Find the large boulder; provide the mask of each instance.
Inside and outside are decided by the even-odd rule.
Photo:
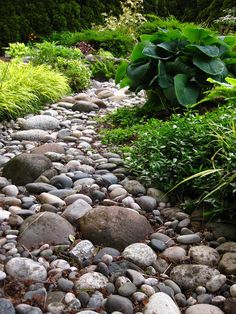
[[[144,240],[147,235],[152,232],[152,228],[146,218],[133,210],[117,206],[99,206],[89,211],[89,212],[79,220],[79,228],[84,238],[88,239],[94,244],[108,246],[110,246],[119,250],[123,250],[127,246],[134,243]]]
[[[22,224],[20,228],[19,240],[19,244],[21,244],[28,248],[34,247],[35,248],[39,247],[42,244],[69,244],[69,235],[74,235],[75,231],[72,225],[65,219],[57,214],[50,212],[42,212],[31,216],[26,219]]]
[[[13,158],[4,166],[3,171],[3,176],[9,179],[11,179],[14,184],[19,185],[23,185],[34,182],[42,173],[52,167],[52,163],[50,159],[43,155],[37,154],[31,154],[23,153]]]

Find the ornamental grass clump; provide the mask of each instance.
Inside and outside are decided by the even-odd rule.
[[[58,72],[45,65],[34,66],[30,63],[26,64],[14,61],[7,63],[0,61],[0,119],[7,118],[13,118],[24,115],[28,113],[36,112],[42,108],[42,105],[48,102],[54,102],[70,92],[70,89],[66,78]]]

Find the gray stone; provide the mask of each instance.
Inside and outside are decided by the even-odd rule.
[[[93,256],[95,252],[95,248],[93,244],[90,241],[86,240],[82,240],[73,247],[71,251],[70,249],[70,254],[71,254],[76,257],[81,264],[85,260],[90,260]]]
[[[197,264],[201,264],[210,266],[214,266],[217,265],[220,259],[220,256],[218,252],[213,248],[206,246],[202,246],[204,245],[200,246],[197,246],[191,247],[188,254],[192,258],[193,262]]]
[[[164,242],[156,239],[151,239],[150,246],[156,251],[163,252],[166,248],[166,246]]]
[[[65,149],[64,148],[61,144],[55,143],[48,143],[44,144],[34,148],[32,151],[32,153],[37,154],[43,154],[49,152],[54,152],[59,154],[63,154],[65,153]]]
[[[12,139],[20,140],[35,141],[46,141],[49,137],[49,133],[46,131],[39,129],[31,129],[33,130],[18,131],[12,134]]]
[[[16,307],[17,314],[43,314],[43,313],[40,308],[31,306],[32,305],[24,304],[18,304]]]
[[[155,262],[157,256],[156,255],[154,251],[147,245],[143,243],[134,243],[125,248],[125,249],[122,254],[123,257],[128,260],[131,261],[141,267],[147,267],[151,265]]]
[[[180,265],[173,268],[170,274],[170,279],[177,283],[181,289],[194,289],[198,287],[200,285],[205,286],[206,283],[214,277],[214,276],[219,275],[219,271],[215,269],[210,268],[209,266],[203,265],[188,265],[182,264],[184,265]]]
[[[131,282],[126,282],[128,283],[124,283],[120,288],[119,286],[118,293],[118,294],[122,296],[127,297],[131,296],[134,292],[136,292],[137,289],[135,285]]]
[[[227,275],[236,275],[236,253],[225,253],[222,258],[218,266],[220,271]]]
[[[29,183],[25,185],[27,186],[25,186],[28,192],[34,194],[40,194],[44,192],[48,192],[54,189],[56,189],[56,187],[51,185],[52,184],[42,183],[44,182],[39,182],[37,183]]]
[[[186,252],[184,248],[178,246],[174,246],[166,249],[160,256],[166,258],[172,262],[173,262],[177,263],[182,262],[187,259]]]
[[[74,285],[73,281],[63,278],[59,278],[58,282],[57,280],[58,288],[61,290],[65,292],[71,291],[72,290]]]
[[[90,272],[83,275],[75,282],[76,288],[79,292],[79,290],[88,289],[95,290],[100,289],[106,287],[108,280],[103,274],[96,272]]]
[[[93,309],[97,309],[99,310],[102,306],[104,300],[103,295],[101,292],[97,291],[95,292],[94,292],[91,296],[87,305],[87,307]]]
[[[230,292],[231,296],[235,298],[236,296],[236,284],[233,284],[230,288]]]
[[[47,272],[44,266],[43,265],[28,258],[20,257],[14,257],[8,261],[5,267],[7,274],[20,280],[27,280],[42,281],[46,280],[47,276]]]
[[[71,222],[71,223],[76,224],[80,218],[81,218],[92,210],[92,207],[85,201],[81,199],[79,199],[77,200],[68,206],[66,208],[64,211],[62,216]]]
[[[64,200],[66,203],[66,205],[69,205],[76,201],[76,200],[81,199],[85,201],[90,205],[92,205],[92,199],[88,196],[84,194],[81,194],[77,193],[66,197]]]
[[[196,304],[191,306],[186,310],[185,314],[197,314],[201,313],[208,314],[224,314],[224,312],[222,310],[215,306],[207,304]]]
[[[206,287],[208,290],[209,291],[213,293],[220,289],[225,283],[227,279],[225,275],[224,275],[221,274],[217,275],[213,277],[206,283]]]
[[[131,301],[128,298],[117,295],[112,295],[108,297],[106,302],[105,305],[105,309],[107,312],[109,314],[113,313],[114,311],[118,311],[124,314],[133,314],[134,312],[133,305]]]
[[[128,192],[129,193],[135,196],[138,196],[140,194],[145,194],[146,190],[143,185],[139,182],[135,180],[128,180],[130,181],[126,181],[123,185],[124,187]]]
[[[167,294],[160,292],[153,294],[150,298],[144,309],[144,314],[181,314],[180,310],[176,304],[174,302]]]
[[[4,166],[10,159],[9,157],[4,156],[0,156],[0,167]]]
[[[21,123],[21,128],[26,130],[33,129],[51,130],[55,129],[59,126],[59,122],[56,118],[46,115],[36,115],[27,119],[22,119],[20,125]]]
[[[228,253],[228,252],[232,253],[236,253],[236,242],[225,242],[221,244],[215,249],[221,254]]]
[[[57,207],[61,207],[65,205],[65,202],[60,198],[54,195],[53,195],[50,193],[42,192],[44,193],[42,193],[38,196],[37,197],[38,201],[40,201],[40,203],[45,204],[49,204]]]
[[[143,275],[139,272],[135,270],[131,269],[128,269],[126,273],[127,275],[131,280],[134,285],[138,287],[142,285],[145,281],[145,279]]]
[[[54,176],[54,177],[50,179],[50,184],[54,186],[59,189],[63,189],[70,188],[73,186],[73,182],[72,179],[67,176],[63,174],[62,175]]]
[[[157,202],[164,202],[164,203],[168,202],[168,201],[167,197],[165,193],[155,188],[148,188],[147,191],[147,195],[150,196],[154,197],[155,198]]]
[[[69,235],[74,235],[75,233],[73,226],[66,220],[62,217],[54,213],[48,212],[42,212],[29,217],[22,223],[20,228],[19,243],[23,245],[28,248],[35,247],[39,247],[42,243],[53,244],[70,244],[69,238],[68,240]]]
[[[6,178],[11,179],[14,184],[19,185],[23,185],[34,182],[43,172],[52,167],[52,162],[46,157],[42,155],[34,154],[28,154],[24,153],[17,156],[12,159],[4,166],[3,170],[3,174]]]
[[[110,246],[119,250],[124,248],[128,245],[144,239],[153,230],[145,217],[132,210],[125,208],[117,206],[99,206],[89,211],[86,215],[79,219],[79,229],[83,236],[85,238],[89,240],[94,244],[102,245],[106,246]]]
[[[0,314],[15,314],[15,310],[13,305],[10,300],[4,298],[0,298]]]
[[[156,233],[151,234],[150,238],[152,239],[156,239],[164,242],[167,247],[171,247],[171,246],[175,245],[174,239],[173,241],[169,236],[168,236],[164,234],[159,232],[154,232]]]
[[[83,100],[79,100],[81,101],[77,101],[72,107],[72,110],[75,111],[85,112],[98,111],[99,109],[99,107],[95,104],[88,101]]]
[[[150,196],[142,196],[136,199],[137,204],[143,209],[141,210],[143,210],[147,212],[151,212],[152,211],[157,207],[157,203],[156,199]]]
[[[200,236],[197,234],[187,234],[189,235],[184,235],[178,236],[176,240],[178,240],[176,241],[182,244],[192,244],[199,243],[201,240]]]

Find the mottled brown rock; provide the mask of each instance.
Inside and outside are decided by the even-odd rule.
[[[123,250],[127,246],[134,243],[144,240],[147,235],[153,231],[151,226],[145,217],[130,209],[117,206],[99,206],[93,209],[79,220],[79,229],[82,233],[84,238],[88,239],[94,244],[108,246],[110,246],[119,250]]]
[[[44,154],[48,152],[53,152],[61,154],[64,154],[65,152],[65,150],[63,146],[59,144],[55,143],[48,143],[44,144],[34,148],[32,151],[32,153],[37,154]]]
[[[57,214],[50,212],[42,212],[28,217],[20,227],[19,244],[21,244],[28,248],[38,248],[42,244],[70,244],[69,238],[68,240],[69,235],[74,235],[75,233],[73,226],[65,219]]]

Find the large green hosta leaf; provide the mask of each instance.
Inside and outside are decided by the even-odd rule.
[[[167,74],[165,66],[165,65],[160,59],[158,66],[158,73],[157,77],[159,86],[164,89],[168,88],[172,86],[173,86],[173,78],[172,76]]]
[[[174,78],[174,85],[176,97],[179,103],[184,106],[187,107],[190,105],[195,104],[197,101],[199,94],[200,94],[199,89],[190,82],[189,83],[189,78],[187,75],[183,74],[177,74]]]
[[[187,46],[186,47],[186,48],[191,50],[194,51],[200,52],[209,57],[218,57],[220,52],[218,47],[214,46],[210,46],[194,45],[189,45]]]
[[[193,64],[197,66],[199,68],[204,72],[211,75],[218,75],[222,73],[224,71],[225,67],[224,63],[218,58],[206,58],[198,56],[194,56],[196,57],[193,57]]]
[[[144,80],[147,74],[150,63],[150,61],[147,62],[146,60],[141,60],[138,62],[134,62],[127,66],[127,76],[133,81],[135,85],[139,85],[139,82]],[[132,84],[133,86],[133,83]]]

